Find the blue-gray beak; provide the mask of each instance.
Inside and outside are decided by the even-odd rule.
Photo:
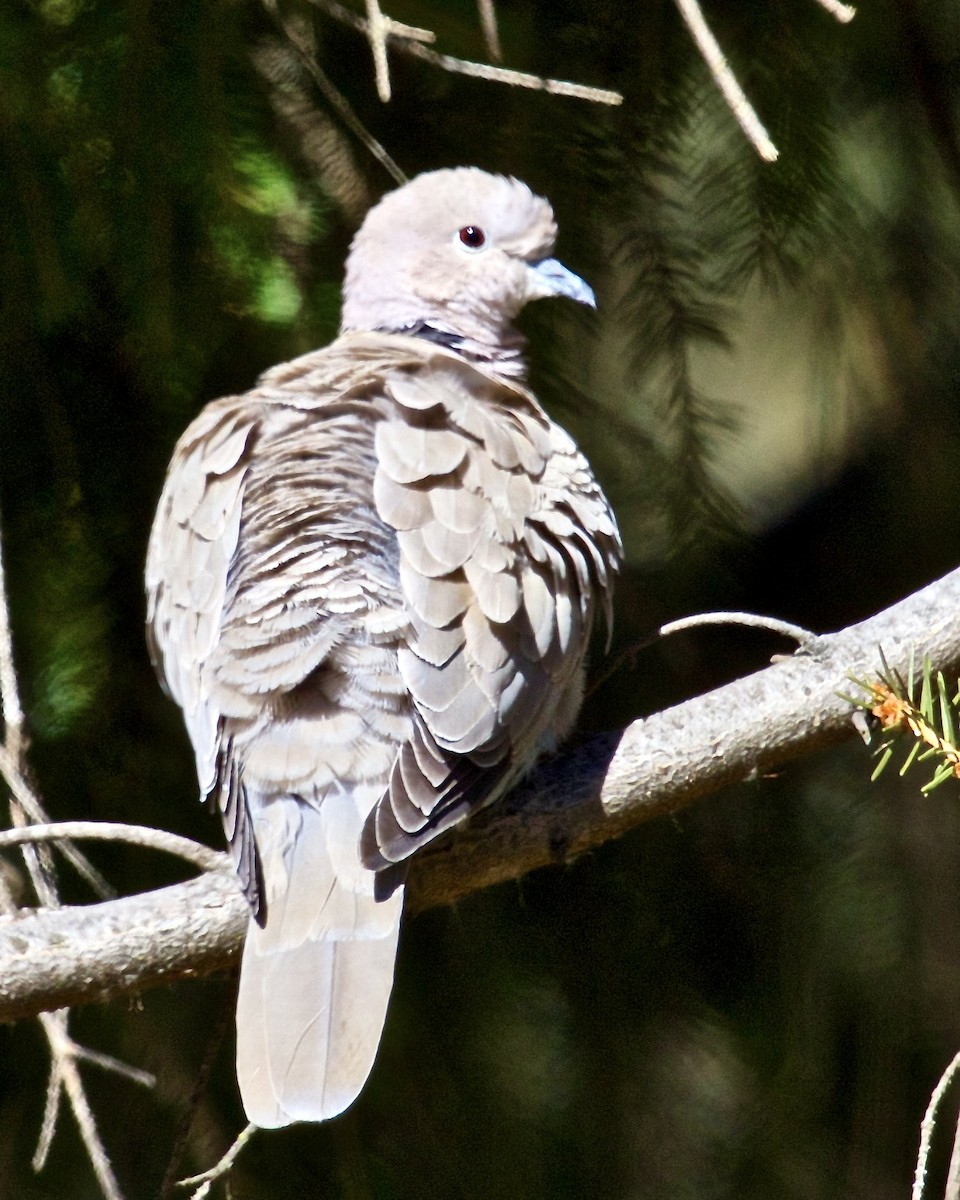
[[[596,302],[594,293],[587,283],[554,258],[547,258],[529,265],[534,278],[531,298],[543,298],[551,296],[567,297],[596,309]]]

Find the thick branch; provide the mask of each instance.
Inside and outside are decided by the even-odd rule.
[[[598,736],[552,759],[507,800],[479,816],[454,837],[425,850],[414,863],[409,882],[409,909],[413,912],[455,900],[472,891],[575,856],[656,815],[678,809],[727,784],[760,775],[853,732],[850,705],[837,694],[854,690],[848,675],[869,676],[880,669],[880,645],[891,668],[906,673],[913,646],[945,672],[960,663],[960,569],[865,622],[814,641],[809,652],[777,663],[762,671],[634,724],[621,734]],[[0,920],[0,1019],[11,1019],[221,969],[235,960],[247,920],[244,901],[229,874],[213,872],[186,884],[85,908],[42,911]]]
[[[14,1020],[42,1011],[131,993],[180,978],[208,974],[232,965],[246,929],[248,910],[231,873],[215,871],[183,884],[87,907],[40,910],[14,918],[0,918],[0,1020]]]

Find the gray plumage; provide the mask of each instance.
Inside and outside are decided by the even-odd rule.
[[[592,304],[589,288],[549,256],[556,231],[550,206],[516,181],[465,168],[422,175],[374,207],[356,237],[347,263],[341,336],[332,345],[267,372],[251,392],[210,403],[177,444],[152,532],[147,562],[148,634],[157,669],[182,710],[195,752],[201,794],[216,799],[252,917],[244,951],[237,1014],[239,1083],[248,1118],[265,1127],[331,1117],[352,1103],[372,1067],[388,1003],[402,906],[402,864],[416,849],[501,793],[570,728],[581,703],[586,646],[598,608],[609,616],[612,577],[622,556],[614,517],[582,454],[522,384],[522,341],[512,321],[526,301],[555,294]]]

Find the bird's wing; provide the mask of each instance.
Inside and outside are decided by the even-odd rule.
[[[175,451],[150,543],[147,574],[150,639],[155,661],[184,714],[195,749],[201,788],[217,795],[243,886],[254,910],[245,945],[237,1012],[237,1071],[245,1109],[252,1122],[267,1127],[334,1116],[356,1097],[371,1069],[387,1009],[402,905],[402,889],[379,901],[373,874],[359,863],[358,844],[363,820],[385,788],[399,743],[409,734],[410,716],[396,666],[396,645],[405,622],[397,577],[395,535],[377,516],[371,500],[378,369],[366,356],[320,353],[271,373],[253,393],[209,406],[185,434]]]
[[[219,643],[229,570],[239,543],[244,484],[258,425],[258,412],[239,396],[208,405],[179,440],[170,465],[149,540],[146,570],[147,610],[147,638],[152,660],[163,684],[181,708],[194,751],[201,797],[217,793],[229,842],[246,894],[256,900],[256,854],[236,765],[221,755],[221,714],[204,678],[204,668]]]
[[[393,374],[387,381],[391,411],[377,426],[374,496],[379,514],[397,533],[400,581],[412,628],[398,655],[400,673],[415,706],[414,728],[393,769],[388,790],[367,823],[362,844],[366,864],[379,868],[402,859],[479,805],[491,801],[530,764],[544,744],[567,733],[582,698],[583,661],[597,602],[609,611],[609,585],[622,553],[614,518],[586,462],[568,435],[546,417],[529,392],[499,380],[439,348],[424,369]]]

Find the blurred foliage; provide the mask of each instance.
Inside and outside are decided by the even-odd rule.
[[[619,593],[615,655],[670,617],[713,607],[750,607],[827,631],[865,616],[957,564],[959,549],[960,374],[960,10],[946,0],[875,0],[842,27],[814,3],[712,1],[706,15],[782,154],[763,166],[737,130],[671,2],[500,0],[501,38],[509,66],[624,91],[624,106],[613,110],[448,74],[392,51],[393,102],[377,101],[367,47],[355,32],[295,0],[281,13],[310,22],[320,66],[407,173],[465,161],[520,176],[553,199],[561,226],[560,256],[597,287],[597,317],[557,304],[526,313],[536,389],[586,448],[620,513],[631,559]],[[960,815],[953,781],[926,799],[888,773],[873,787],[866,753],[855,745],[661,820],[565,869],[549,870],[407,923],[388,1033],[371,1084],[350,1114],[327,1126],[260,1136],[241,1157],[231,1184],[235,1197],[553,1197],[784,1200],[907,1196],[925,1099],[960,1043]],[[391,182],[340,123],[266,8],[220,1],[14,0],[0,12],[0,496],[18,658],[38,783],[55,815],[150,822],[218,842],[219,829],[196,802],[191,756],[176,712],[156,686],[143,646],[141,578],[146,536],[173,441],[199,406],[335,334],[342,259],[362,209]],[[209,1039],[231,1004],[231,981],[205,981],[74,1014],[77,1037],[158,1073],[156,1093],[86,1071],[106,1142],[127,1196],[156,1196]],[[43,1175],[30,1173],[47,1065],[40,1034],[30,1023],[0,1033],[0,1197],[92,1197],[98,1193],[68,1117]],[[651,648],[591,696],[583,728],[611,727],[762,665],[776,647],[740,631],[702,631]],[[242,1124],[226,1036],[188,1144],[183,1172],[210,1166]],[[442,51],[484,58],[477,12],[468,0],[396,0],[394,18],[436,30]],[[177,879],[177,864],[116,846],[91,851],[118,888],[137,891]],[[89,900],[79,883],[64,876],[67,900]]]

